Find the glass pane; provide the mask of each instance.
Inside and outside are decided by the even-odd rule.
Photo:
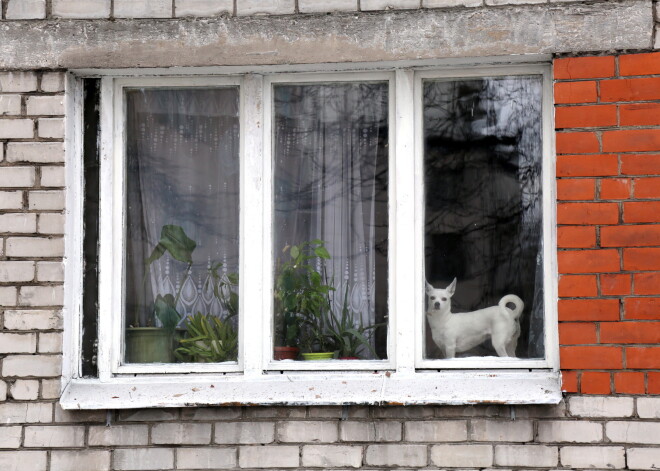
[[[274,195],[275,313],[274,317],[275,359],[282,359],[278,347],[298,347],[304,356],[294,352],[290,359],[309,359],[309,352],[337,359],[383,359],[387,357],[387,241],[388,125],[388,83],[345,83],[274,86]]]
[[[125,363],[215,362],[236,361],[238,337],[239,197],[239,96],[238,87],[207,89],[133,89],[126,91],[126,153],[127,157],[126,188],[127,199],[125,281]]]
[[[430,359],[477,356],[507,356],[521,358],[544,358],[541,168],[542,164],[542,80],[540,76],[521,76],[445,81],[424,81],[425,262],[426,292],[425,357]]]

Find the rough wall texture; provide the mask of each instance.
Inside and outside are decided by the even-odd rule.
[[[258,1],[153,0],[149,5],[119,0],[3,0],[0,28],[0,64],[22,71],[0,72],[0,471],[128,470],[296,468],[553,469],[660,469],[660,397],[660,325],[660,54],[629,54],[559,60],[555,62],[560,283],[560,341],[567,399],[557,406],[381,407],[247,407],[68,412],[57,406],[62,345],[61,327],[64,189],[63,74],[27,69],[74,63],[81,67],[92,67],[120,55],[94,56],[77,35],[78,47],[63,59],[41,61],[43,50],[34,49],[33,32],[49,31],[64,36],[79,27],[100,45],[108,30],[132,31],[136,38],[157,30],[153,22],[109,21],[111,17],[229,16],[262,12],[276,14],[335,9],[421,8],[418,0],[316,2],[299,0]],[[483,11],[498,18],[540,8],[564,8],[563,2],[499,0],[423,0],[422,7],[439,7],[431,12],[382,13],[383,22],[394,18],[410,29],[415,22]],[[648,13],[625,38],[640,44],[636,48],[650,48],[651,2],[622,2],[641,6]],[[293,28],[292,17],[303,25],[321,21],[315,16],[297,14],[278,24]],[[227,27],[226,17],[206,21],[205,31]],[[94,21],[55,21],[55,17],[101,18]],[[514,33],[500,42],[500,48],[517,44]],[[224,56],[208,56],[206,62],[222,66]],[[600,3],[568,4],[567,8],[592,8]],[[572,30],[566,36],[587,37],[589,32]],[[257,29],[261,20],[247,18],[245,24]],[[334,60],[354,60],[350,51]],[[310,25],[299,41],[315,34]],[[151,65],[165,65],[158,54]],[[633,28],[626,17],[620,29]],[[611,42],[592,49],[607,50]],[[5,41],[11,32],[14,43]]]

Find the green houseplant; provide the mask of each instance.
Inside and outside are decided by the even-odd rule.
[[[210,314],[198,314],[186,317],[187,334],[186,338],[179,339],[180,346],[175,351],[175,355],[179,360],[187,362],[199,362],[214,363],[237,360],[238,351],[238,334],[227,317],[224,321]]]
[[[133,324],[126,328],[126,361],[130,363],[147,363],[160,362],[169,363],[174,361],[173,343],[177,324],[182,318],[176,308],[183,286],[182,282],[176,295],[168,294],[157,294],[153,304],[153,315],[149,317],[148,325],[140,325],[140,319],[139,312],[135,311]],[[176,260],[187,264],[184,270],[184,280],[193,264],[192,254],[196,247],[196,242],[189,238],[181,227],[176,225],[163,225],[160,239],[145,262],[145,268],[143,278],[143,292],[146,285],[151,265],[166,253]],[[161,327],[153,326],[156,317],[160,321]]]

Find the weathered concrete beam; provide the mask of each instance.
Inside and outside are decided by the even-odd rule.
[[[488,56],[652,48],[653,16],[651,0],[626,0],[601,3],[537,5],[441,10],[274,17],[144,20],[115,20],[4,21],[0,23],[0,68],[111,68],[348,62]]]

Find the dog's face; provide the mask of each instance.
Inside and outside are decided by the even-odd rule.
[[[427,282],[426,283],[426,292],[428,299],[429,310],[444,311],[450,310],[451,304],[451,298],[454,294],[457,280],[455,278],[448,287],[444,289],[437,289]]]

